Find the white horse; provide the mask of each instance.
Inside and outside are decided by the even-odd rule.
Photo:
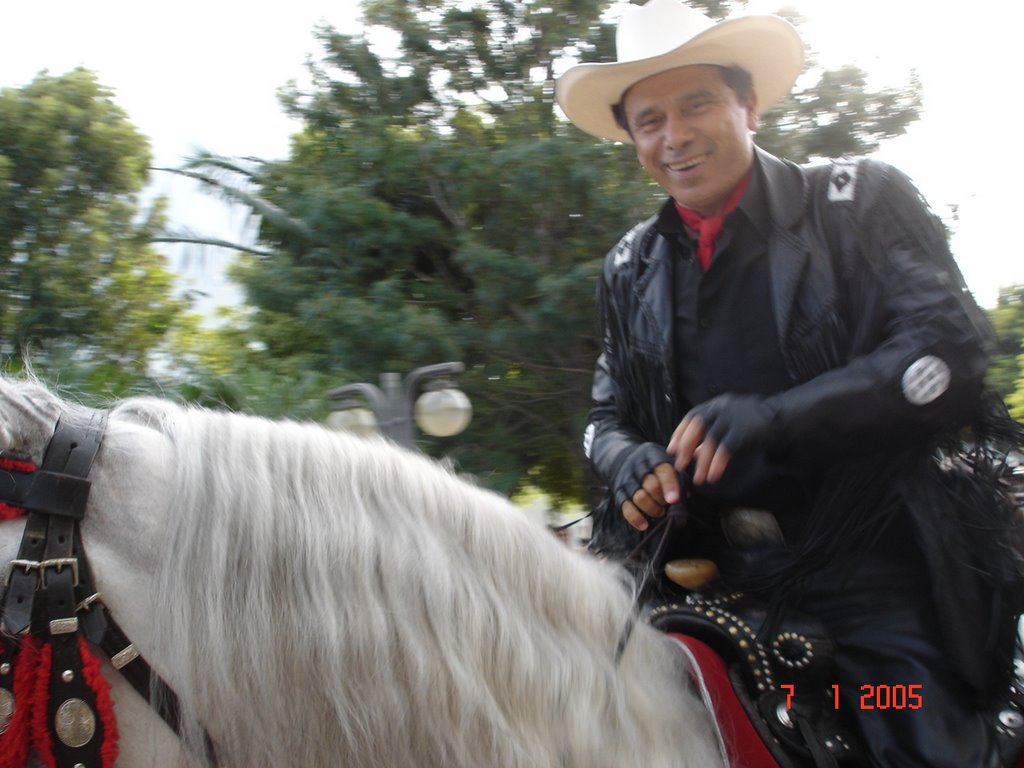
[[[121,737],[119,766],[206,765],[201,732],[210,733],[221,766],[345,766],[349,768],[588,768],[716,766],[724,763],[711,719],[689,684],[687,667],[673,641],[643,624],[635,627],[619,659],[615,648],[631,614],[631,595],[623,575],[610,565],[572,551],[506,501],[459,479],[433,461],[379,440],[365,440],[302,424],[183,407],[149,398],[124,400],[111,410],[106,435],[96,460],[82,537],[104,602],[143,655],[180,696],[187,732],[180,740],[108,664],[103,669],[111,684]],[[0,448],[26,452],[38,463],[58,418],[74,419],[80,409],[33,382],[0,377]],[[15,558],[24,520],[0,522],[0,568]]]

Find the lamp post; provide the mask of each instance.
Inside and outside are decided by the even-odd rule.
[[[415,447],[413,422],[426,434],[437,436],[449,436],[460,433],[468,426],[472,413],[470,401],[463,392],[455,388],[448,379],[463,372],[465,366],[460,362],[448,362],[417,368],[403,378],[397,373],[381,373],[379,387],[368,383],[349,384],[330,390],[326,395],[332,402],[332,410],[327,425],[365,435],[377,431],[398,444],[408,447]]]

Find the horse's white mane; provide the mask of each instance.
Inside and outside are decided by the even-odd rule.
[[[712,766],[721,764],[708,717],[686,685],[686,668],[669,640],[645,625],[637,626],[619,662],[614,651],[632,610],[629,591],[618,569],[567,548],[505,500],[460,479],[428,459],[377,440],[360,439],[310,425],[180,407],[158,399],[131,399],[112,410],[106,450],[116,460],[119,433],[151,427],[165,462],[168,443],[173,497],[147,500],[153,510],[166,505],[161,561],[149,620],[184,706],[185,721],[208,727],[224,767],[279,766],[542,768]],[[192,730],[198,756],[201,734]]]

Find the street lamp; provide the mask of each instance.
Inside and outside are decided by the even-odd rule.
[[[424,433],[434,436],[450,436],[462,432],[469,424],[472,414],[472,406],[465,394],[454,387],[448,379],[465,371],[462,362],[448,362],[417,368],[403,378],[397,373],[381,373],[379,387],[366,383],[349,384],[331,390],[326,394],[332,402],[332,412],[328,419],[328,426],[366,435],[377,431],[395,442],[407,447],[415,447],[413,425],[414,421]]]

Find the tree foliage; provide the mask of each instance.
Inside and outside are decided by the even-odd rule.
[[[1004,398],[1014,418],[1024,422],[1024,285],[1013,285],[1001,289],[996,306],[988,312],[996,334],[996,347],[993,362],[988,373],[988,381]]]
[[[4,355],[19,359],[30,346],[36,359],[45,363],[46,354],[92,363],[107,378],[145,372],[149,355],[183,306],[172,297],[173,276],[149,243],[155,231],[164,225],[160,201],[141,222],[138,196],[146,180],[150,157],[148,143],[89,70],[77,69],[60,77],[42,73],[24,89],[8,88],[0,92],[0,345]]]
[[[801,163],[817,158],[864,155],[875,151],[881,141],[899,136],[918,118],[922,104],[921,84],[915,72],[910,72],[906,83],[869,90],[867,73],[853,64],[830,70],[819,67],[814,51],[808,51],[806,68],[793,91],[763,117],[757,136],[758,144],[774,154]],[[778,13],[799,27],[803,22],[802,16],[784,8]]]
[[[185,172],[204,174],[219,194],[262,201],[259,247],[239,260],[233,271],[251,309],[231,330],[246,340],[231,347],[292,368],[335,376],[337,385],[449,359],[468,364],[462,383],[475,404],[475,419],[468,433],[439,447],[489,485],[507,492],[527,481],[561,498],[578,497],[583,486],[580,434],[589,404],[590,379],[598,348],[593,290],[603,255],[629,227],[654,212],[662,195],[644,178],[631,149],[589,137],[568,124],[553,105],[554,76],[568,60],[614,60],[614,25],[604,0],[551,0],[545,3],[504,0],[370,0],[363,5],[372,34],[355,38],[326,26],[318,32],[325,51],[308,93],[292,88],[284,98],[285,107],[305,123],[285,162],[243,165],[207,155]],[[897,132],[915,115],[916,85],[892,93],[904,110],[899,120],[886,120],[889,93],[865,93],[863,77],[849,67],[800,92],[768,117],[764,131],[767,148],[798,158],[868,149],[880,138]],[[370,42],[386,28],[399,55],[387,57]],[[831,128],[834,121],[853,132],[852,144]],[[716,15],[729,9],[722,2],[708,4]]]

